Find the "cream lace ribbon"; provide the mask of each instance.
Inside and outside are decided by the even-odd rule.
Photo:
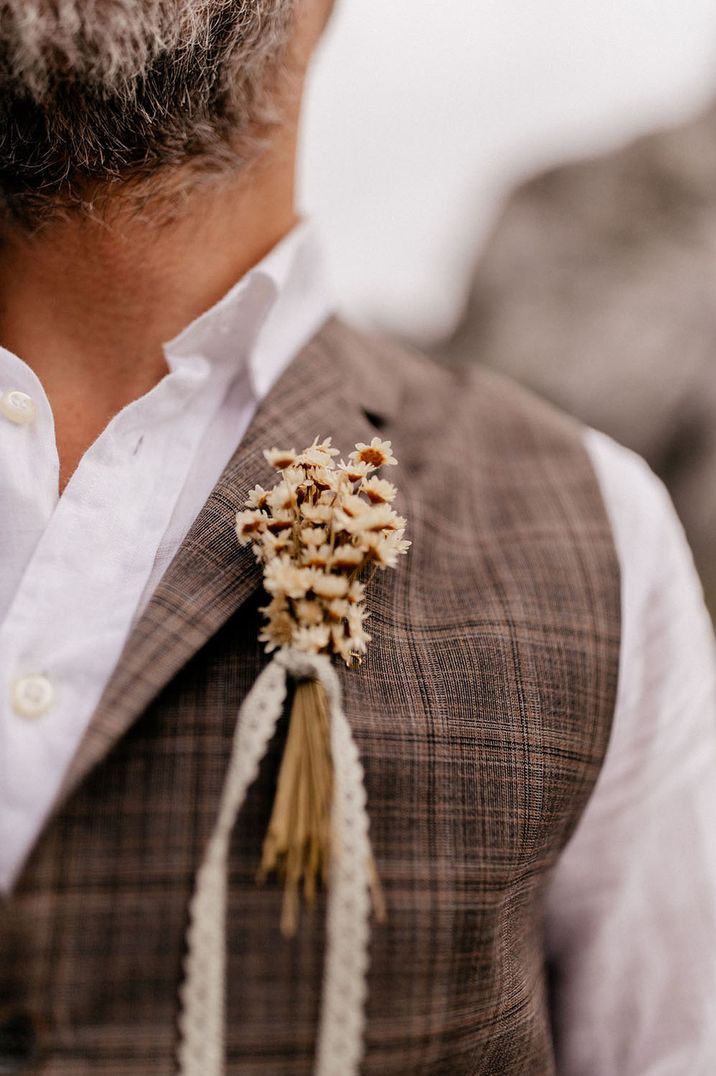
[[[371,851],[362,764],[343,710],[339,680],[327,655],[311,655],[283,648],[257,679],[240,709],[218,817],[197,877],[190,909],[184,981],[180,990],[179,1047],[179,1076],[223,1076],[225,1064],[225,999],[227,860],[231,834],[239,811],[273,735],[286,697],[288,679],[318,678],[323,685],[329,705],[334,782],[332,821],[334,840],[328,895],[325,966],[314,1076],[356,1076],[363,1052],[369,935]]]

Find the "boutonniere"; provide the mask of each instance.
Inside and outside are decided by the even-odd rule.
[[[362,664],[371,642],[365,597],[375,572],[396,567],[411,544],[405,538],[406,521],[392,508],[398,489],[378,472],[397,464],[390,442],[377,438],[356,445],[345,463],[328,438],[298,452],[271,448],[263,453],[278,475],[272,488],[255,487],[236,517],[236,533],[241,546],[251,546],[261,568],[268,599],[259,638],[272,657],[241,706],[217,822],[197,877],[187,938],[186,975],[182,991],[180,1064],[182,1076],[218,1076],[223,1070],[224,944],[228,849],[235,820],[272,737],[292,684],[289,726],[258,874],[259,883],[274,871],[284,884],[281,931],[289,937],[297,930],[300,894],[311,904],[321,881],[328,889],[326,965],[316,1071],[323,1076],[357,1073],[361,1055],[370,908],[379,920],[386,912],[371,849],[362,766],[342,702],[335,660],[357,671]]]
[[[375,437],[370,444],[358,443],[346,462],[335,462],[339,453],[329,440],[315,442],[301,453],[273,448],[264,452],[266,460],[281,476],[271,490],[256,486],[235,522],[240,544],[251,544],[263,571],[264,587],[271,600],[262,610],[267,622],[259,637],[268,652],[283,651],[297,678],[291,711],[289,729],[258,878],[263,879],[274,870],[284,882],[283,932],[290,935],[296,930],[300,884],[309,903],[314,901],[318,879],[329,885],[330,856],[334,839],[330,818],[334,783],[330,733],[330,709],[320,663],[313,663],[314,676],[302,677],[302,654],[335,657],[353,669],[361,664],[370,641],[365,600],[371,577],[378,570],[394,567],[411,544],[404,538],[406,521],[391,507],[398,491],[392,483],[378,476],[380,469],[397,465],[390,442]],[[383,913],[382,898],[371,857],[373,904],[379,918]]]

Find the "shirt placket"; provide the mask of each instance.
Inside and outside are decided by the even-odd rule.
[[[62,778],[97,705],[108,674],[118,659],[132,614],[193,455],[220,384],[210,379],[207,362],[197,357],[183,361],[148,394],[120,412],[86,453],[59,500],[57,496],[57,469],[45,458],[46,484],[54,477],[54,504],[45,495],[37,523],[36,540],[0,630],[2,742],[2,785],[0,796],[0,855],[0,886],[9,884],[14,848],[29,847],[50,808]],[[24,465],[27,479],[38,461],[34,455]],[[26,432],[31,424],[12,423],[14,431]],[[15,501],[21,500],[21,490],[13,489]],[[53,431],[50,426],[52,448],[56,459]],[[53,455],[44,443],[45,457]]]

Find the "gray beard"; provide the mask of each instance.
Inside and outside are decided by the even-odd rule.
[[[61,213],[91,211],[111,192],[134,192],[140,199],[161,186],[161,178],[182,172],[203,175],[236,169],[256,155],[263,134],[278,120],[276,87],[291,31],[296,0],[0,0],[0,221],[31,231]]]

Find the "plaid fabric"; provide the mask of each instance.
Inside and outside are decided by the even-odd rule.
[[[237,547],[232,516],[251,486],[270,477],[260,450],[273,444],[300,448],[317,434],[332,435],[343,452],[380,431],[393,440],[399,461],[400,511],[409,517],[413,549],[397,570],[377,576],[370,599],[372,646],[362,669],[342,672],[346,709],[364,762],[374,851],[388,901],[388,922],[373,929],[364,1074],[552,1074],[554,1070],[542,938],[542,896],[549,871],[580,816],[603,761],[614,707],[620,631],[619,574],[610,528],[578,427],[515,386],[477,369],[456,373],[356,334],[333,320],[294,362],[266,400],[131,636],[65,784],[59,803],[0,917],[0,1024],[11,1031],[31,1019],[37,1028],[36,1071],[53,1076],[167,1074],[175,1071],[176,1023],[187,911],[194,875],[213,824],[238,708],[266,659],[257,643],[261,578],[249,550]],[[285,716],[235,827],[230,875],[227,1073],[245,1076],[297,1076],[311,1072],[321,986],[325,906],[323,897],[292,942],[279,936],[280,889],[254,883],[286,729]]]

